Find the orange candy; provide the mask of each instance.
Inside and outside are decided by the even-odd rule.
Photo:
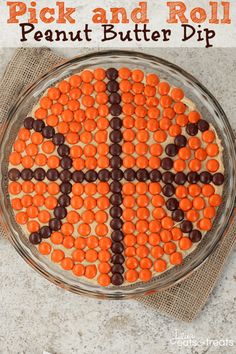
[[[48,209],[53,210],[57,205],[57,199],[55,197],[51,196],[50,196],[46,198],[44,202],[45,205]]]
[[[56,231],[52,233],[50,237],[51,242],[55,244],[62,244],[63,240],[63,236],[60,232],[56,232]]]
[[[172,236],[172,240],[176,241],[177,240],[181,239],[182,235],[183,235],[181,230],[177,227],[173,227],[175,228],[172,228],[171,232]]]
[[[27,214],[29,218],[36,218],[38,214],[38,208],[34,206],[29,206],[26,210]]]
[[[202,194],[207,197],[210,197],[213,193],[214,195],[215,189],[212,185],[208,184],[205,184],[202,188]]]
[[[21,210],[22,208],[22,203],[20,198],[14,198],[16,199],[12,199],[11,204],[13,209],[16,210]]]
[[[199,113],[200,112],[195,111],[191,111],[188,115],[189,122],[193,123],[197,123],[201,117]]]
[[[103,286],[107,286],[109,285],[111,281],[109,276],[106,274],[101,274],[99,275],[97,280],[100,285]]]
[[[167,242],[171,241],[172,237],[171,231],[169,230],[162,230],[160,233],[161,241],[163,242]]]
[[[168,94],[170,89],[170,85],[166,82],[162,81],[164,82],[160,82],[158,86],[158,90],[160,94],[160,95],[164,95]]]
[[[24,212],[19,212],[16,214],[16,218],[15,216],[17,223],[18,223],[22,225],[26,224],[28,220],[28,217],[26,213]]]
[[[32,198],[30,195],[24,195],[21,199],[22,206],[27,207],[28,207],[33,204],[36,206],[42,206],[44,203],[44,197],[40,196],[37,196],[37,195]],[[38,201],[38,205],[36,205],[35,200],[36,198]]]
[[[204,218],[200,220],[199,223],[199,227],[201,230],[208,231],[212,228],[212,224],[210,219],[206,218]]]
[[[169,135],[172,137],[176,137],[176,136],[181,134],[181,128],[176,124],[174,124],[170,126],[169,129]]]
[[[143,258],[148,256],[149,252],[148,246],[147,248],[145,245],[141,245],[136,248],[136,253],[138,257]]]
[[[148,74],[146,77],[146,81],[148,85],[155,86],[157,86],[159,82],[159,79],[157,75],[155,74]]]
[[[199,217],[199,213],[195,210],[192,209],[192,210],[187,211],[186,216],[187,220],[188,220],[192,222],[193,222],[197,221]]]
[[[212,206],[208,206],[210,207],[206,207],[203,212],[205,218],[209,218],[209,219],[213,218],[216,214],[216,211],[214,207]]]
[[[221,196],[217,194],[214,194],[209,197],[209,202],[211,206],[217,207],[221,204],[222,200]]]
[[[34,114],[37,119],[45,119],[47,116],[47,110],[43,108],[38,108],[35,112]]]
[[[32,193],[34,190],[34,188],[37,193],[38,193],[37,187],[39,184],[40,183],[41,186],[41,183],[45,186],[45,189],[43,190],[46,190],[46,186],[43,182],[37,182],[34,187],[34,185],[33,182],[29,181],[24,181],[22,184],[22,191],[26,193]]]
[[[49,243],[45,242],[41,242],[38,247],[39,252],[43,255],[47,255],[50,254],[51,250],[51,245]]]
[[[97,252],[95,250],[91,249],[87,251],[86,250],[85,257],[88,262],[92,262],[91,263],[96,261],[97,259]]]
[[[60,189],[58,184],[55,182],[50,182],[47,187],[47,190],[49,194],[54,195],[58,194]]]
[[[9,160],[12,165],[19,165],[22,159],[22,158],[19,152],[12,152],[9,157]]]
[[[86,247],[87,241],[84,237],[78,237],[75,241],[75,247],[78,249],[84,249]]]
[[[97,273],[97,269],[95,265],[88,265],[87,267],[86,265],[85,272],[85,277],[88,277],[86,278],[91,279],[95,277]]]
[[[153,206],[158,207],[160,207],[164,205],[165,204],[165,200],[164,200],[163,196],[159,195],[155,195],[154,197],[153,195],[152,202]]]
[[[155,233],[151,233],[148,238],[148,241],[150,245],[155,246],[159,244],[160,242],[160,235]]]
[[[99,240],[99,246],[101,250],[105,250],[110,249],[110,248],[112,244],[112,242],[110,238],[108,237],[104,237]],[[97,237],[96,240],[93,241],[93,247],[97,247],[94,245],[97,244]],[[87,243],[89,247],[89,242],[87,242]],[[92,236],[90,237],[94,237],[96,236]],[[90,247],[91,249],[91,246]]]
[[[142,258],[139,263],[141,268],[144,269],[149,269],[151,268],[153,263],[152,263],[151,259],[150,259],[146,257],[144,258]]]
[[[127,234],[124,238],[124,244],[128,247],[135,245],[136,241],[136,237],[132,234]]]
[[[50,219],[51,215],[50,214],[47,210],[41,210],[38,214],[38,218],[41,223],[48,223]]]
[[[129,69],[125,67],[121,68],[118,70],[119,77],[122,79],[128,79],[130,77],[131,73],[130,69]]]
[[[13,146],[15,151],[17,151],[19,153],[24,151],[25,147],[26,146],[24,141],[19,139],[17,140],[16,140]]]
[[[99,209],[104,210],[105,210],[109,207],[110,203],[108,198],[104,196],[100,197],[97,200],[97,205]],[[96,200],[93,205],[94,205],[95,208],[96,205]]]
[[[195,197],[193,200],[193,206],[196,210],[200,210],[204,209],[205,205],[205,202],[203,198],[201,197]]]
[[[173,166],[176,172],[181,172],[185,170],[186,166],[186,165],[185,161],[181,160],[182,159],[178,159],[174,161],[174,165]]]
[[[191,150],[189,148],[185,147],[182,148],[181,147],[178,153],[179,157],[183,160],[188,160],[191,156]]]
[[[211,144],[208,144],[206,148],[206,153],[207,151],[208,156],[213,157],[217,155],[218,155],[219,151],[219,148],[217,144],[209,143]]]
[[[198,160],[198,159],[194,159],[190,161],[188,165],[189,165],[190,170],[196,172],[200,170],[201,168],[201,161]]]
[[[69,257],[65,257],[61,262],[61,267],[65,270],[71,270],[73,268],[74,264],[73,260]]]
[[[62,261],[64,259],[65,255],[63,251],[58,249],[56,249],[52,252],[51,257],[52,261],[56,263],[58,263]]]
[[[85,267],[81,264],[77,264],[75,265],[74,265],[72,270],[74,274],[74,275],[79,276],[80,276],[84,275],[85,271]]]
[[[192,204],[191,200],[187,198],[183,198],[183,200],[182,198],[179,204],[180,209],[184,210],[182,211],[187,211],[191,209],[192,208]]]
[[[179,246],[181,250],[186,250],[190,249],[192,245],[192,241],[187,237],[182,237],[179,241]]]
[[[201,142],[199,138],[195,137],[191,137],[188,141],[188,144],[191,149],[196,150],[200,148],[201,144]]]
[[[142,269],[141,271],[140,269],[139,275],[139,279],[142,281],[146,282],[150,280],[152,276],[152,274],[150,270],[148,269]]]
[[[183,259],[183,257],[181,253],[179,252],[175,252],[170,255],[170,260],[171,264],[176,265],[180,265],[182,263]]]
[[[157,260],[154,263],[154,268],[156,272],[160,273],[165,271],[167,267],[167,265],[165,261],[161,259]]]
[[[49,87],[48,94],[47,92],[49,98],[52,100],[57,100],[60,96],[60,91],[59,89],[55,87],[51,87],[50,89]]]
[[[139,276],[137,271],[133,269],[129,269],[131,270],[127,270],[125,273],[125,279],[129,282],[131,283],[136,281],[138,279],[138,275]]]
[[[169,255],[175,252],[176,251],[176,247],[175,243],[171,242],[168,242],[164,244],[163,248],[165,253]]]
[[[75,240],[73,236],[65,236],[62,243],[64,244],[62,245],[66,248],[72,248],[74,245]]]
[[[69,223],[64,223],[61,228],[61,232],[66,236],[71,235],[73,233],[74,229],[73,225],[72,225]]]
[[[175,101],[179,101],[183,99],[184,95],[184,93],[182,89],[178,88],[173,88],[171,91],[171,96]]]
[[[201,192],[201,188],[200,186],[196,184],[193,184],[189,186],[188,189],[189,194],[193,197],[194,197],[198,196]]]
[[[151,255],[155,258],[161,258],[163,256],[164,252],[163,248],[160,246],[156,246],[152,248],[151,249]]]
[[[208,170],[208,171],[212,172],[216,172],[219,168],[219,162],[217,160],[213,159],[209,160],[208,160],[206,164],[206,166]]]
[[[81,81],[82,81],[80,76],[78,75],[72,75],[69,80],[70,85],[73,87],[79,87],[81,83]]]
[[[108,233],[108,227],[104,224],[98,224],[95,229],[96,234],[101,237],[106,236]]]
[[[122,151],[126,154],[132,154],[135,150],[134,144],[128,141],[126,143],[125,141],[123,145],[122,146]]]
[[[137,268],[139,264],[138,260],[134,257],[129,257],[127,258],[125,263],[127,268],[130,269],[135,269]]]
[[[148,209],[146,208],[140,208],[138,209],[137,210],[137,216],[140,220],[144,220],[148,219],[150,213]]]
[[[127,195],[133,195],[135,192],[135,186],[131,183],[124,183],[122,189],[124,194]]]
[[[10,182],[8,186],[8,189],[9,193],[14,194],[12,195],[16,195],[20,193],[22,188],[20,183],[18,182]]]
[[[201,148],[200,148],[196,150],[195,153],[195,158],[201,161],[203,161],[207,158],[207,154],[205,150]]]
[[[177,115],[176,119],[176,123],[181,127],[185,127],[187,125],[188,121],[188,117],[186,115],[182,114],[178,115]]]
[[[110,251],[105,250],[101,250],[98,254],[98,259],[102,262],[108,262],[110,260],[111,256],[109,252]]]
[[[174,111],[178,114],[182,114],[184,113],[186,109],[186,105],[182,102],[179,102],[175,103],[173,107]]]
[[[206,131],[202,133],[202,137],[203,141],[205,141],[207,143],[212,143],[214,141],[215,137],[215,133],[213,131],[209,130]]]
[[[75,211],[71,210],[73,211],[70,211],[68,212],[66,217],[68,222],[72,224],[76,224],[80,219],[80,218],[79,214]]]
[[[134,82],[141,82],[143,80],[144,76],[144,74],[142,70],[136,69],[132,71],[131,76]]]
[[[165,216],[167,217],[165,217],[161,220],[161,224],[163,228],[168,230],[171,229],[174,223],[171,217]]]
[[[98,266],[98,268],[99,272],[104,274],[105,272],[105,274],[109,273],[109,272],[111,268],[110,264],[106,262],[101,262]]]
[[[188,111],[183,101],[184,93],[181,88],[171,88],[167,82],[160,82],[157,74],[145,74],[141,69],[131,70],[125,67],[118,69],[118,80],[122,111],[122,169],[159,169],[165,153],[166,144],[175,143],[177,135],[185,135],[187,123],[197,124],[201,118],[199,111]],[[46,95],[40,99],[39,105],[33,114],[35,118],[43,120],[47,126],[54,127],[56,133],[62,133],[70,149],[68,156],[72,159],[73,169],[80,171],[109,169],[110,132],[109,101],[106,72],[102,67],[94,70],[85,70],[58,83],[56,87],[49,88]],[[157,182],[150,180],[144,182],[136,179],[131,182],[122,180],[122,230],[124,234],[123,242],[126,269],[123,277],[129,284],[138,281],[146,282],[152,278],[152,272],[161,273],[167,269],[168,259],[171,265],[182,265],[183,257],[182,251],[190,250],[193,242],[181,230],[178,222],[174,222],[171,216],[172,212],[166,209],[166,197],[162,196],[163,181]],[[70,204],[60,229],[51,233],[50,243],[43,241],[37,247],[42,255],[50,255],[52,261],[60,264],[64,270],[71,270],[75,276],[95,279],[99,285],[105,287],[111,285],[111,269],[112,245],[111,230],[107,223],[110,219],[110,181],[97,181],[91,182],[72,182],[72,192],[70,196]],[[16,222],[26,226],[29,233],[38,232],[41,227],[48,224],[50,219],[54,217],[54,210],[58,204],[61,181],[22,181],[10,181],[8,187],[9,193],[14,196],[11,201],[12,207],[16,212]],[[184,211],[185,219],[195,223],[194,227],[204,231],[210,230],[218,207],[223,200],[212,184],[192,183],[188,181],[185,185],[175,185],[175,195],[178,200],[180,209]],[[60,160],[58,156],[58,146],[53,143],[54,139],[45,139],[42,133],[22,127],[19,132],[8,160],[12,165],[35,170],[38,166],[61,171]],[[214,174],[221,167],[217,157],[220,151],[214,130],[210,129],[193,136],[188,136],[186,146],[178,148],[178,154],[172,158],[174,173],[183,171],[186,175],[191,171],[200,173],[203,168]]]
[[[79,225],[78,229],[78,233],[83,236],[88,236],[91,230],[90,226],[88,225],[89,224],[83,223]]]

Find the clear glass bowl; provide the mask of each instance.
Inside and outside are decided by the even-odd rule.
[[[164,290],[185,278],[204,262],[224,236],[228,224],[233,212],[236,190],[236,161],[234,139],[233,133],[227,118],[220,105],[207,89],[200,84],[195,78],[178,67],[162,59],[156,57],[138,53],[125,51],[105,51],[74,58],[54,68],[31,86],[14,102],[10,113],[0,133],[0,161],[1,165],[0,184],[1,188],[0,209],[2,221],[11,242],[17,251],[26,261],[30,265],[42,275],[49,280],[63,288],[77,293],[102,298],[118,299],[131,298]],[[139,68],[147,72],[156,73],[162,80],[166,80],[172,84],[183,88],[187,97],[195,103],[204,118],[213,124],[221,140],[224,149],[223,154],[223,161],[226,175],[223,193],[223,202],[219,209],[212,229],[203,239],[195,250],[185,258],[183,264],[172,268],[160,275],[155,276],[152,280],[146,283],[140,282],[130,285],[104,288],[76,277],[70,272],[64,271],[45,257],[40,255],[35,246],[31,245],[23,234],[21,228],[15,221],[7,189],[8,180],[7,176],[8,168],[8,159],[13,143],[24,118],[28,115],[34,105],[46,90],[57,82],[71,75],[88,68],[92,69],[100,66],[105,68],[126,66],[133,68]]]

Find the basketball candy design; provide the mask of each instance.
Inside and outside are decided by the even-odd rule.
[[[41,254],[46,256],[63,269],[72,272],[75,277],[83,277],[102,286],[117,286],[142,281],[147,281],[170,268],[182,264],[184,257],[194,250],[200,241],[211,228],[221,200],[224,178],[221,143],[213,126],[202,117],[193,103],[185,95],[182,89],[171,86],[168,82],[162,81],[153,73],[146,74],[139,69],[119,68],[97,68],[76,74],[48,89],[28,117],[26,117],[14,143],[9,158],[8,188],[16,221],[22,228],[25,235]]]

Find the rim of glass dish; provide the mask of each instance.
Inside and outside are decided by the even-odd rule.
[[[10,226],[5,222],[8,231],[7,235],[16,250],[21,256],[30,266],[47,279],[57,285],[65,289],[78,294],[101,298],[112,299],[120,299],[133,298],[165,290],[187,278],[191,273],[197,269],[207,260],[224,236],[233,216],[234,204],[236,193],[236,176],[232,175],[234,188],[233,193],[230,197],[232,202],[228,214],[227,218],[224,222],[224,227],[222,227],[221,234],[213,238],[215,240],[205,253],[193,260],[179,271],[174,280],[169,279],[170,282],[158,289],[158,277],[150,282],[144,283],[140,283],[139,287],[135,288],[107,288],[91,289],[91,283],[85,285],[78,281],[76,285],[72,284],[62,274],[55,274],[41,267],[39,263],[33,259],[30,254],[23,249],[14,236]],[[206,95],[218,112],[223,122],[228,134],[229,143],[233,146],[233,153],[236,162],[234,137],[233,132],[226,115],[222,108],[214,96],[209,92],[207,88],[203,85],[193,76],[178,66],[158,57],[133,51],[119,50],[107,50],[105,51],[95,52],[69,59],[54,67],[22,92],[10,110],[7,121],[1,133],[1,140],[3,139],[9,123],[26,97],[41,83],[60,71],[75,63],[79,64],[86,60],[104,57],[118,56],[121,57],[135,57],[141,60],[145,60],[153,63],[162,65],[173,71],[183,78],[192,81],[200,92]],[[0,205],[2,209],[2,215],[5,221],[4,209],[0,198]]]

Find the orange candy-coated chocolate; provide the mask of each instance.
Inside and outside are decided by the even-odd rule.
[[[32,112],[33,123],[28,119],[20,129],[13,145],[9,158],[10,167],[12,176],[9,180],[8,189],[16,220],[31,235],[30,240],[34,240],[40,254],[47,256],[65,271],[70,271],[76,276],[97,282],[101,286],[121,285],[123,281],[130,283],[138,281],[146,282],[173,266],[180,266],[186,253],[190,252],[196,240],[189,230],[198,229],[202,236],[211,229],[219,206],[222,202],[222,151],[214,128],[206,122],[199,112],[190,106],[181,87],[173,87],[154,73],[146,73],[139,68],[133,69],[125,67],[105,69],[98,67],[94,69],[86,69],[63,80],[48,89]]]

